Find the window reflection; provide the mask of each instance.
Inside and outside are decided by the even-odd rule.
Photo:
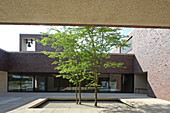
[[[24,91],[33,91],[33,76],[21,76],[21,90]]]
[[[102,92],[120,92],[121,90],[121,74],[101,74],[99,77],[99,85],[100,83],[99,91]]]
[[[8,90],[11,91],[20,91],[20,84],[21,84],[20,80],[21,80],[20,76],[14,75],[12,75],[7,78],[9,79],[8,86]]]
[[[46,83],[45,78],[44,76],[36,76],[35,79],[35,91],[45,91],[46,88],[45,87]]]
[[[57,78],[54,74],[35,74],[31,75],[25,74],[17,74],[19,75],[10,74],[8,77],[8,91],[10,91],[17,92],[15,91],[30,92],[34,91],[41,92],[46,92],[44,91],[53,92],[74,92],[76,88],[73,84],[69,82],[69,80],[61,78]],[[133,87],[134,75],[132,74],[123,74],[125,75],[119,74],[102,74],[98,76],[100,77],[99,78],[98,82],[100,86],[99,87],[99,92],[130,92],[132,93],[134,89]],[[82,92],[94,92],[94,87],[87,87],[88,81],[83,81],[81,86]]]

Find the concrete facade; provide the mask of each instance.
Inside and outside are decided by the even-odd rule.
[[[7,92],[7,79],[8,73],[5,71],[8,71],[8,52],[4,51],[5,50],[0,49],[0,93],[3,92]]]
[[[82,25],[86,25],[90,24],[92,26],[98,25],[126,27],[126,26],[143,27],[152,27],[150,28],[159,27],[165,27],[170,28],[170,18],[169,20],[170,15],[169,10],[170,12],[170,4],[169,0],[47,0],[38,0],[34,1],[30,0],[26,2],[22,0],[1,0],[0,9],[1,7],[0,19],[0,23],[17,24],[33,24],[38,25],[36,24],[61,25],[78,25],[76,24]]]
[[[7,81],[8,73],[3,71],[0,71],[0,93],[5,92],[7,92]]]

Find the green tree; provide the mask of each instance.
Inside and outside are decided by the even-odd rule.
[[[58,75],[58,77],[62,77],[70,80],[68,81],[72,83],[77,86],[75,91],[76,95],[76,102],[77,104],[81,104],[81,83],[85,80],[89,80],[90,78],[90,72],[85,71],[89,68],[89,62],[83,60],[83,57],[81,57],[81,52],[79,52],[77,51],[78,54],[76,55],[74,55],[79,57],[74,57],[72,56],[68,57],[68,55],[66,59],[53,62],[53,64],[57,64],[57,65],[56,69],[61,71],[58,72],[62,75]],[[79,94],[79,96],[77,96],[77,91]],[[80,98],[77,99],[77,97],[78,97]],[[69,54],[67,53],[66,53],[67,55]],[[62,56],[58,57],[61,58],[61,57]],[[76,52],[74,53],[76,54]],[[78,100],[80,101],[77,101]]]
[[[122,47],[127,46],[126,41],[122,40],[125,36],[121,35],[122,34],[118,31],[122,30],[118,28],[100,27],[65,27],[61,30],[53,29],[56,33],[52,35],[51,36],[49,32],[44,34],[49,36],[45,38],[44,38],[40,41],[38,41],[44,45],[51,45],[52,48],[56,49],[56,51],[63,51],[58,53],[56,52],[43,52],[51,58],[58,58],[57,60],[53,62],[53,64],[57,64],[55,69],[61,70],[60,71],[60,73],[69,73],[65,76],[62,76],[68,79],[72,82],[76,84],[79,83],[79,93],[80,95],[81,87],[81,82],[84,80],[91,80],[88,85],[94,87],[95,91],[95,101],[94,105],[97,106],[97,96],[99,84],[98,83],[98,77],[100,74],[100,68],[103,67],[107,68],[110,67],[114,68],[117,67],[123,67],[123,63],[111,62],[103,62],[103,59],[109,59],[111,55],[111,54],[108,53],[115,47],[121,46]],[[79,97],[81,101],[81,95]]]
[[[126,42],[125,40],[121,40],[126,36],[120,35],[122,34],[118,31],[122,30],[118,28],[100,27],[78,27],[73,29],[75,29],[75,35],[79,37],[79,49],[87,54],[88,54],[88,59],[91,63],[91,69],[89,69],[93,74],[93,81],[90,85],[89,83],[90,86],[94,86],[95,90],[95,104],[93,105],[97,106],[97,99],[98,85],[99,87],[98,81],[98,77],[100,74],[100,68],[104,66],[105,68],[110,67],[114,68],[117,67],[122,67],[123,63],[109,62],[102,63],[103,59],[109,59],[111,55],[112,54],[108,54],[113,48],[114,47],[122,46],[121,47],[127,46]]]
[[[49,36],[42,39],[43,40],[38,40],[38,42],[43,44],[45,47],[45,45],[49,45],[56,50],[56,52],[52,52],[44,51],[42,52],[50,57],[48,58],[52,58],[56,59],[52,64],[56,65],[55,70],[59,70],[60,75],[57,75],[57,77],[61,77],[65,79],[69,79],[69,83],[70,82],[77,86],[76,87],[75,94],[76,92],[76,102],[77,104],[81,104],[81,83],[85,80],[89,80],[91,75],[85,70],[89,69],[90,64],[88,60],[86,59],[89,57],[85,57],[85,55],[83,52],[79,51],[79,44],[78,46],[79,37],[77,37],[74,33],[74,29],[64,27],[61,31],[56,29],[50,29],[47,33],[43,33],[43,35],[47,36]],[[55,30],[56,33],[52,35],[50,33],[51,30]],[[79,92],[79,102],[78,99],[77,92]],[[58,52],[59,51],[61,52]]]

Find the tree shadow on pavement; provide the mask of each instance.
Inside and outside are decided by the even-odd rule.
[[[134,107],[131,107],[122,105],[115,107],[116,106],[111,106],[104,109],[106,110],[103,110],[99,113],[119,113],[117,112],[121,113],[119,112],[126,113],[170,113],[170,104],[150,104],[152,105],[141,103],[134,103]]]

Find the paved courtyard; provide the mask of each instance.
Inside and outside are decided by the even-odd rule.
[[[43,100],[46,98],[74,98],[76,94],[72,93],[12,93],[8,92],[10,93],[0,93],[0,113],[51,113],[113,113],[117,112],[130,113],[159,113],[157,112],[166,113],[170,113],[170,101],[166,101],[164,100],[147,97],[145,94],[119,93],[99,93],[99,98],[121,98],[122,101],[128,104],[129,105],[113,102],[115,103],[98,103],[99,107],[95,107],[94,108],[93,103],[84,103],[81,105],[75,105],[74,103],[70,103],[70,104],[64,102],[60,104],[60,108],[59,106],[55,107],[35,108],[28,108]],[[93,98],[94,93],[83,93],[82,96],[84,98]],[[55,105],[59,103],[54,104],[54,103],[50,106],[57,106]],[[67,105],[66,104],[70,106],[68,107],[63,107]]]

